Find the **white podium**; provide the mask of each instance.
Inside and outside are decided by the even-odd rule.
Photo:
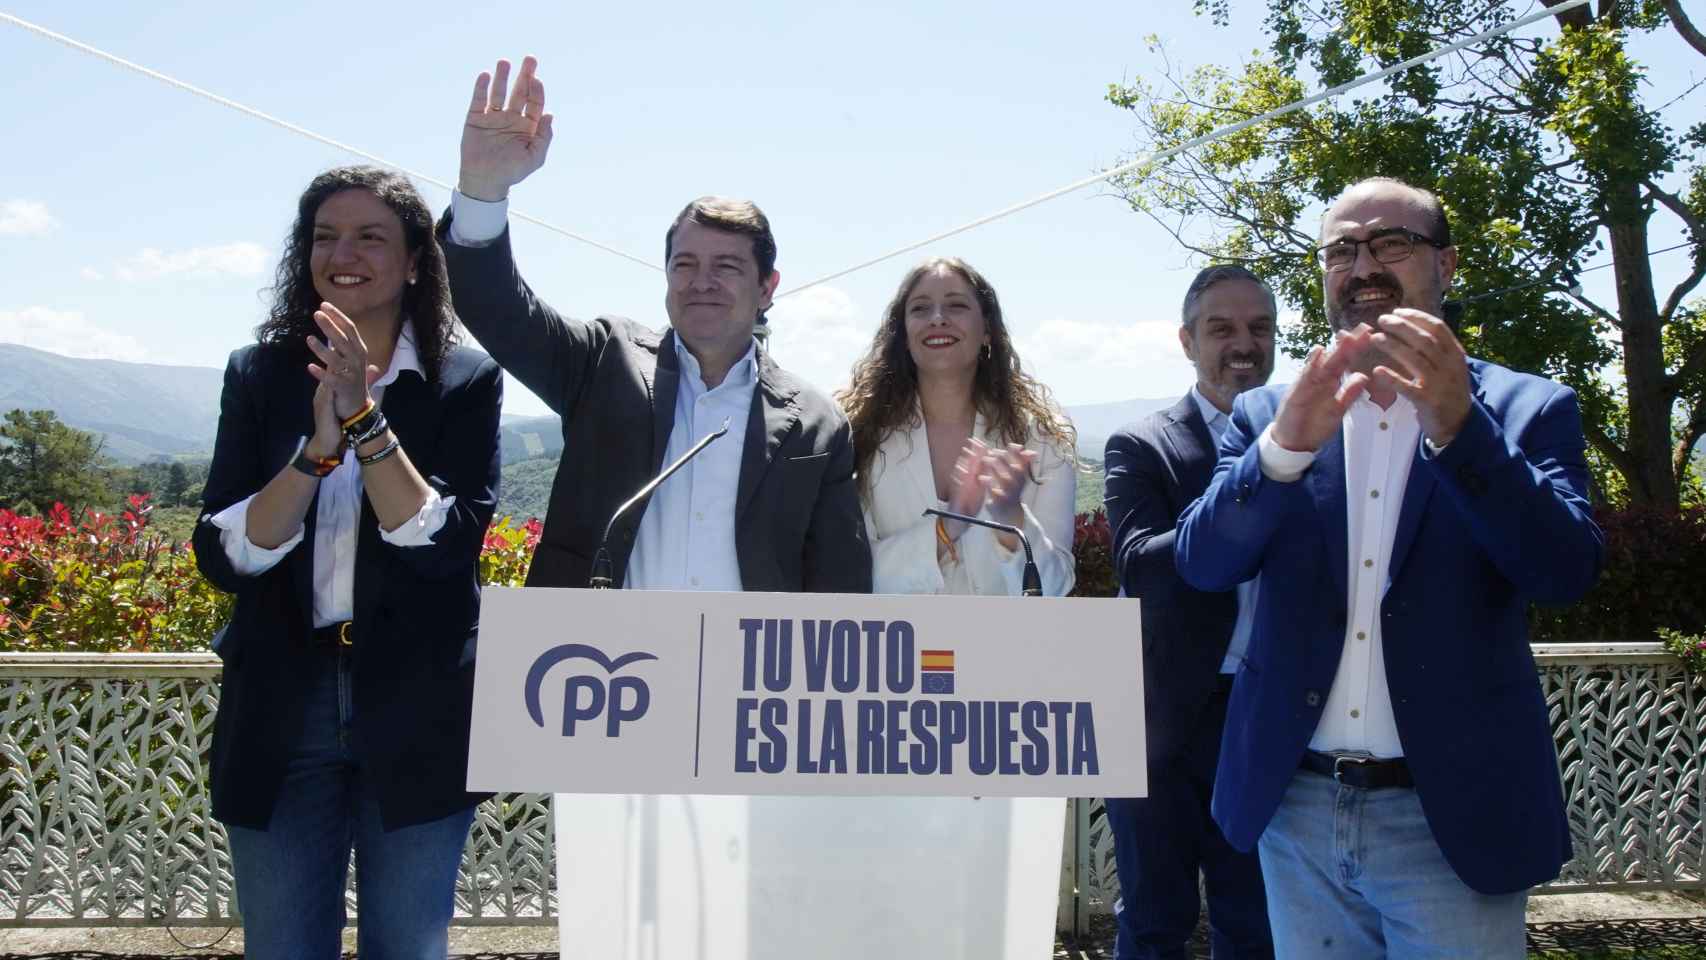
[[[468,788],[553,792],[561,956],[591,960],[871,960],[877,958],[1040,960],[1052,948],[1066,797],[1141,796],[1146,789],[1137,601],[597,591],[487,590],[482,617]]]

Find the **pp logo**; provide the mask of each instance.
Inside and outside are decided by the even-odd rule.
[[[577,722],[592,720],[606,713],[605,732],[606,737],[618,737],[621,723],[638,720],[647,712],[650,698],[649,688],[642,679],[632,676],[613,676],[618,670],[633,662],[658,659],[654,654],[634,651],[612,659],[596,648],[582,644],[564,644],[552,648],[541,655],[529,670],[525,687],[525,703],[529,716],[537,726],[544,728],[540,689],[547,672],[560,662],[575,659],[586,659],[600,665],[611,678],[608,683],[597,675],[575,674],[568,677],[565,683],[562,736],[574,736]]]

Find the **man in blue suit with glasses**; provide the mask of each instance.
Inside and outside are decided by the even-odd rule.
[[[1261,586],[1250,643],[1231,696],[1211,809],[1232,846],[1259,849],[1277,957],[1524,957],[1527,890],[1554,877],[1572,852],[1552,734],[1526,636],[1528,603],[1570,604],[1588,591],[1599,571],[1604,541],[1590,514],[1583,433],[1575,393],[1554,382],[1469,358],[1443,317],[1443,298],[1458,262],[1444,210],[1433,193],[1378,177],[1351,186],[1325,214],[1318,253],[1333,344],[1313,351],[1294,385],[1251,390],[1237,399],[1211,487],[1180,517],[1175,558],[1182,578],[1200,590],[1227,590],[1259,574]]]

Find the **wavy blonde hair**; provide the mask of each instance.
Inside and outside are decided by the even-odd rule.
[[[973,401],[993,436],[1005,443],[1026,443],[1032,430],[1057,446],[1067,461],[1075,463],[1076,431],[1046,386],[1024,371],[1011,342],[996,293],[985,277],[961,259],[935,256],[909,270],[889,304],[868,352],[853,366],[851,385],[836,396],[850,420],[856,470],[862,492],[868,497],[871,469],[880,446],[895,430],[917,428],[921,415],[918,405],[918,374],[908,346],[905,323],[905,303],[920,279],[941,269],[955,272],[969,285],[982,311],[990,340],[988,354],[979,359],[973,385]]]

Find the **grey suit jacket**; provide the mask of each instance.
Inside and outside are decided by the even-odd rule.
[[[508,231],[487,247],[465,247],[448,242],[449,215],[438,226],[450,270],[450,285],[457,316],[492,356],[562,417],[565,448],[552,489],[542,537],[527,578],[528,586],[585,586],[604,527],[618,506],[660,471],[674,419],[680,373],[671,332],[662,335],[622,317],[600,317],[590,323],[562,316],[535,296],[515,268]],[[778,367],[762,349],[737,490],[736,545],[743,586],[752,591],[870,592],[871,558],[857,496],[849,424],[831,399]],[[645,504],[637,505],[611,530],[612,579],[622,583]]]

